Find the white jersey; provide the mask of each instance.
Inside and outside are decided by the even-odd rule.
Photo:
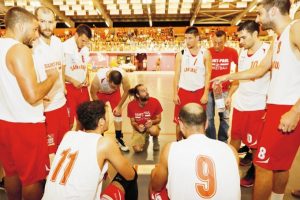
[[[87,47],[83,47],[79,52],[75,39],[74,35],[63,43],[64,53],[66,61],[66,65],[65,74],[70,77],[80,82],[81,83],[85,81],[88,70],[87,71],[87,66],[86,64],[89,58],[89,50]]]
[[[185,140],[172,143],[169,150],[168,163],[168,180],[167,185],[168,195],[171,200],[184,200],[182,199],[191,200],[208,199],[215,200],[241,200],[240,181],[239,171],[237,161],[231,148],[225,143],[207,138],[204,134],[195,134],[190,136]]]
[[[47,95],[49,100],[45,101],[44,102],[45,111],[47,112],[61,108],[66,103],[66,99],[64,93],[64,86],[62,70],[64,63],[64,56],[62,43],[59,38],[55,36],[51,36],[50,45],[46,44],[40,37],[37,43],[33,48],[34,62],[40,77],[43,82],[47,77],[46,70],[56,67],[59,72],[59,77]]]
[[[250,111],[261,110],[265,109],[266,105],[267,93],[270,82],[270,74],[268,71],[263,77],[251,80],[239,80],[239,86],[235,94],[233,103],[233,107],[240,111]],[[259,64],[266,55],[270,47],[270,45],[264,42],[259,49],[252,55],[248,55],[248,49],[242,49],[240,53],[238,67],[238,71],[244,71],[253,68],[258,67]]]
[[[204,55],[205,49],[201,48],[196,56],[194,56],[190,53],[189,49],[185,48],[182,56],[181,63],[180,77],[179,84],[179,88],[182,88],[189,91],[194,91],[203,88],[205,85],[205,73],[206,69],[204,63]]]
[[[47,179],[43,200],[90,200],[99,199],[102,187],[102,182],[104,175],[107,171],[108,165],[107,163],[104,164],[103,169],[100,169],[97,160],[97,146],[98,140],[102,138],[101,134],[87,133],[80,131],[70,131],[67,132],[58,148],[56,155],[52,164],[50,172]]]
[[[6,63],[6,59],[7,53],[11,47],[20,42],[13,39],[7,38],[0,38],[0,47],[1,45],[0,52],[0,119],[10,122],[35,123],[44,122],[45,118],[43,114],[44,110],[43,104],[42,100],[38,102],[34,105],[29,104],[24,98],[15,76],[8,70]]]
[[[272,71],[272,76],[268,93],[268,98],[267,102],[270,104],[285,105],[294,105],[300,98],[300,59],[298,55],[298,59],[292,49],[296,48],[291,46],[290,37],[290,29],[293,22],[289,25],[288,25],[282,33],[279,39],[275,41],[273,50]]]
[[[98,70],[96,75],[97,75],[99,82],[99,88],[100,88],[98,92],[101,93],[107,94],[111,94],[112,93],[116,91],[109,86],[108,77],[107,77],[109,72],[114,70],[119,71],[124,77],[124,72],[121,68],[115,67],[113,68],[101,68]]]

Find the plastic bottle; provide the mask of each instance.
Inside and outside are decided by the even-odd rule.
[[[226,108],[225,107],[225,101],[223,96],[222,85],[221,83],[215,83],[213,86],[213,91],[216,108],[218,109],[218,112],[224,112]]]

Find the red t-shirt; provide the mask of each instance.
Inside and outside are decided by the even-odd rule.
[[[223,51],[221,52],[216,52],[214,48],[212,47],[213,48],[209,48],[209,50],[212,56],[212,68],[211,79],[222,75],[229,74],[230,72],[230,68],[231,62],[234,62],[237,66],[238,64],[238,54],[236,50],[232,48],[228,47],[224,47]],[[230,82],[228,81],[222,84],[223,91],[227,91],[230,84]],[[212,83],[210,86],[210,89],[212,89]]]
[[[152,120],[163,111],[162,107],[160,103],[156,98],[150,97],[147,103],[144,107],[140,107],[138,100],[135,100],[135,99],[130,102],[127,107],[127,116],[130,118],[134,118],[136,123],[141,124],[145,124],[147,120],[151,119]]]

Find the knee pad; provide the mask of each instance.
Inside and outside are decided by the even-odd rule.
[[[120,116],[114,116],[114,121],[117,122],[122,122],[122,117]]]
[[[138,198],[138,191],[137,178],[138,176],[135,169],[134,168],[135,174],[134,178],[133,180],[127,181],[121,174],[117,173],[118,174],[114,177],[113,181],[115,181],[122,185],[125,191],[125,200],[137,200]]]

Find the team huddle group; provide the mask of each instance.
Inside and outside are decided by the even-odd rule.
[[[123,141],[122,124],[122,106],[129,95],[133,97],[126,108],[133,130],[131,145],[135,153],[143,151],[151,135],[153,142],[153,151],[160,151],[159,138],[161,115],[163,109],[158,99],[149,96],[146,85],[139,84],[131,89],[128,76],[121,68],[115,67],[100,68],[91,81],[86,64],[89,54],[87,45],[92,37],[91,29],[86,25],[79,25],[74,36],[62,43],[53,33],[56,26],[55,13],[48,7],[39,7],[33,14],[20,7],[11,7],[5,15],[6,34],[0,41],[0,164],[5,176],[4,183],[8,199],[43,200],[71,199],[134,200],[138,199],[137,171],[121,151],[130,151]],[[164,200],[200,199],[235,200],[241,199],[240,185],[249,187],[254,184],[252,200],[282,200],[289,177],[289,171],[300,145],[300,38],[296,36],[300,31],[300,21],[290,19],[289,12],[291,4],[289,0],[259,0],[257,6],[258,13],[255,21],[246,21],[240,24],[237,31],[241,48],[240,52],[226,46],[226,33],[220,30],[214,33],[212,40],[213,47],[206,49],[198,45],[200,40],[198,27],[188,27],[185,32],[186,47],[176,54],[174,82],[173,82],[175,111],[173,120],[176,124],[176,141],[165,145],[161,151],[159,160],[152,172],[149,187],[149,195],[141,199]],[[244,177],[240,178],[238,165],[239,161],[237,153],[242,142],[253,154],[253,163]],[[222,89],[221,94],[225,104],[224,109],[218,111],[220,124],[217,135],[214,122],[215,108],[221,102],[215,95],[217,86]],[[266,30],[271,29],[278,35],[270,44],[259,40],[260,29]],[[116,139],[102,135],[109,129],[108,102],[112,110]],[[106,180],[109,162],[117,173],[109,184],[102,190],[102,183]],[[235,73],[230,73],[231,63],[237,65]],[[293,195],[300,198],[300,191],[294,191]],[[229,129],[229,117],[232,121]],[[121,95],[120,85],[124,91]]]

